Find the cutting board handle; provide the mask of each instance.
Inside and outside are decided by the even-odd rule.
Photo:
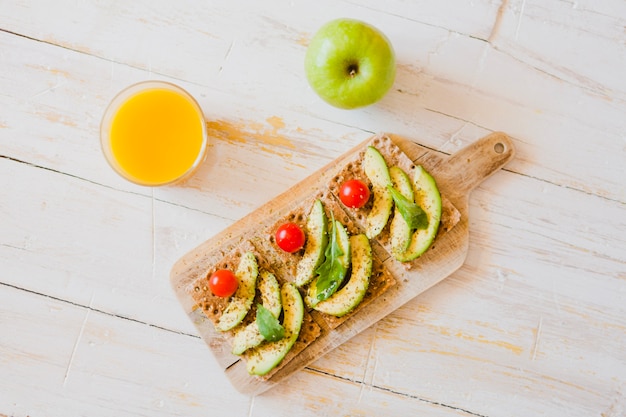
[[[478,185],[505,165],[515,156],[515,149],[511,139],[505,133],[499,132],[494,132],[474,142],[451,155],[443,165],[441,174],[448,178],[454,185],[453,190],[463,195],[467,194]]]

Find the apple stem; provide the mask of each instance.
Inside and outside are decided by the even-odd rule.
[[[352,79],[358,72],[358,65],[356,64],[350,64],[347,69],[348,70],[348,74]]]

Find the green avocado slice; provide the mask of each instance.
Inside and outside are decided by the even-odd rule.
[[[264,270],[259,275],[258,287],[261,295],[262,305],[268,309],[274,317],[278,318],[282,310],[282,306],[280,292],[280,287],[276,278],[273,274]],[[237,330],[234,336],[232,347],[232,353],[236,355],[240,355],[245,351],[262,343],[264,339],[255,320],[244,327]]]
[[[281,362],[297,340],[301,328],[304,315],[304,304],[298,289],[293,283],[284,283],[281,289],[281,297],[284,313],[283,326],[285,330],[285,337],[277,341],[264,343],[250,350],[246,353],[247,357],[247,372],[252,375],[262,376],[267,374]]]
[[[397,206],[394,206],[394,214],[390,226],[390,242],[392,254],[396,256],[403,253],[408,247],[411,241],[412,231],[404,218],[401,214]],[[389,169],[394,188],[410,201],[414,201],[414,196],[413,187],[410,179],[406,173],[401,168],[394,166]]]
[[[428,218],[428,224],[427,228],[415,230],[413,233],[407,249],[403,253],[394,254],[397,260],[403,262],[407,262],[415,259],[424,253],[431,245],[437,234],[441,218],[442,206],[440,193],[433,177],[421,166],[417,166],[415,170],[413,181],[413,189],[415,197],[415,203],[419,205],[424,211]]]
[[[294,282],[299,287],[307,284],[313,279],[315,271],[324,259],[324,255],[328,241],[327,225],[328,221],[322,202],[316,199],[312,207],[307,220],[306,229],[306,242],[304,254],[297,266],[296,277]]]
[[[361,303],[367,291],[372,271],[372,250],[367,236],[363,234],[350,236],[350,243],[352,263],[352,271],[349,280],[344,287],[339,290],[328,299],[320,302],[315,305],[314,309],[327,314],[339,317],[343,316],[349,313]]]
[[[242,257],[235,273],[239,283],[237,290],[219,319],[216,327],[218,331],[227,331],[235,327],[243,320],[250,308],[254,299],[256,287],[256,282],[258,274],[258,267],[255,255],[251,252],[246,252]]]
[[[337,247],[342,253],[336,260],[336,268],[338,268],[338,275],[341,275],[343,281],[351,262],[350,239],[347,231],[343,224],[336,219],[334,222],[336,233],[336,241]],[[310,283],[305,299],[306,305],[313,307],[320,301],[319,295],[324,292],[325,288],[318,288],[318,282],[320,279],[320,275]],[[340,282],[336,283],[337,287],[342,284]]]
[[[366,234],[368,238],[372,239],[379,235],[386,225],[392,212],[393,200],[387,188],[388,185],[392,185],[388,167],[381,153],[375,147],[369,146],[366,149],[363,162],[363,169],[366,175],[372,184],[373,190],[373,206],[366,219]]]

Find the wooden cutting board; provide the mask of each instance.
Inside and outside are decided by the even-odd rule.
[[[469,238],[468,200],[472,189],[501,168],[514,157],[514,147],[508,135],[497,132],[480,139],[450,156],[419,145],[406,138],[388,134],[393,142],[417,164],[421,165],[433,175],[443,196],[453,207],[455,218],[449,230],[441,230],[430,249],[408,267],[387,256],[382,259],[384,265],[396,280],[396,284],[381,296],[376,298],[338,327],[332,330],[322,329],[322,335],[267,380],[248,375],[244,362],[230,353],[230,342],[218,332],[196,304],[192,296],[195,281],[207,275],[207,270],[238,243],[274,223],[291,207],[327,186],[337,166],[341,166],[361,151],[370,140],[364,142],[291,188],[188,253],[175,263],[171,272],[171,283],[180,302],[235,388],[244,393],[252,395],[262,393],[370,326],[443,279],[463,265],[467,253]]]

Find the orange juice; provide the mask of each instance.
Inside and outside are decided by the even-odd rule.
[[[204,158],[206,147],[206,130],[202,112],[195,100],[186,92],[173,84],[155,81],[149,81],[131,86],[113,99],[103,119],[101,130],[101,135],[103,150],[111,166],[123,177],[138,184],[152,186],[168,184],[188,176]]]

